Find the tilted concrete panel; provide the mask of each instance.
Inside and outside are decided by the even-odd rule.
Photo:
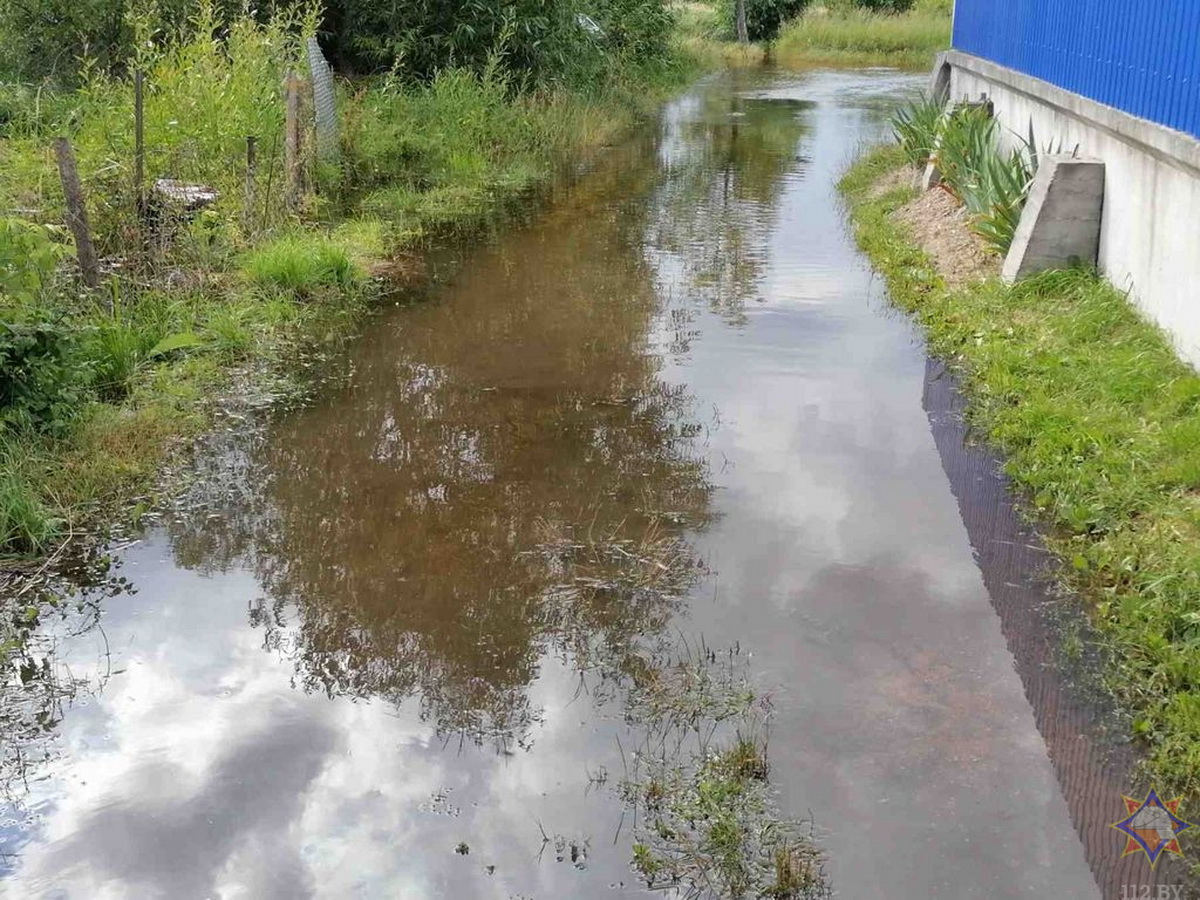
[[[1079,265],[1095,266],[1098,260],[1105,185],[1105,164],[1099,160],[1081,159],[1068,156],[1049,156],[1041,161],[1012,244],[1004,262],[1002,277],[1009,283],[1042,271]]]

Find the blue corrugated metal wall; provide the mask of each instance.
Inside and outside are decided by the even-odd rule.
[[[1200,0],[956,0],[953,47],[988,59],[1129,113],[1200,137]]]

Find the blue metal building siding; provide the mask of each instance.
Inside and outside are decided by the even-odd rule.
[[[1200,0],[956,0],[953,47],[1022,72],[1139,117],[1200,137]]]

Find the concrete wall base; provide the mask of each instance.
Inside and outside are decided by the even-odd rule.
[[[1038,272],[1081,264],[1095,266],[1098,260],[1105,181],[1104,162],[1064,156],[1051,156],[1041,161],[1012,244],[1003,265],[1002,277],[1009,284]]]
[[[982,92],[992,101],[1003,139],[1010,148],[1033,134],[1039,153],[1051,148],[1077,149],[1078,155],[1105,163],[1105,187],[1097,261],[1101,270],[1117,288],[1129,291],[1132,303],[1170,335],[1183,359],[1200,368],[1200,141],[1193,137],[1122,112],[1021,73],[959,51],[948,51],[939,58],[931,86],[944,91],[948,68],[950,86],[946,95],[951,102],[978,98]]]

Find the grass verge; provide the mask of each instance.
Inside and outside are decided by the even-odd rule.
[[[914,196],[911,189],[901,187],[878,196],[871,187],[905,163],[901,149],[889,146],[866,154],[839,185],[849,203],[858,241],[887,281],[894,304],[916,315],[927,331],[930,351],[960,369],[972,426],[1004,453],[1007,473],[1026,491],[1049,547],[1061,561],[1061,581],[1083,603],[1113,652],[1107,682],[1133,716],[1133,728],[1148,749],[1147,764],[1163,789],[1200,794],[1200,375],[1178,359],[1164,333],[1141,318],[1123,294],[1085,270],[1050,272],[1011,287],[991,280],[948,291],[928,258],[890,214]]]
[[[781,65],[793,67],[830,66],[891,66],[910,69],[929,69],[935,53],[950,47],[950,5],[943,0],[920,0],[910,11],[899,14],[876,13],[842,3],[814,6],[783,28],[775,44],[775,57]]]

